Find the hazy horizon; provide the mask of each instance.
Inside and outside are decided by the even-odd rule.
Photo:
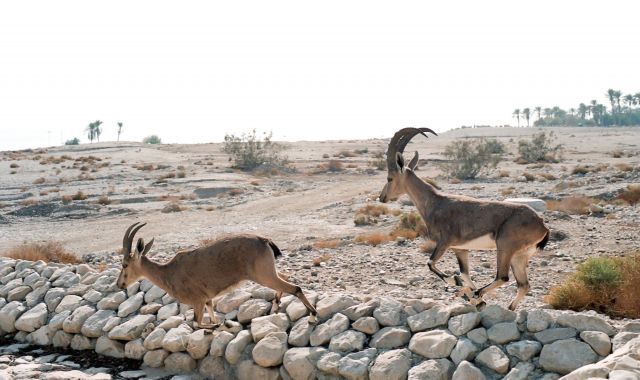
[[[0,16],[0,150],[18,149],[57,145],[76,136],[87,143],[85,126],[98,119],[104,121],[102,140],[116,140],[117,121],[124,122],[122,140],[139,141],[155,133],[166,143],[221,142],[226,133],[240,134],[255,129],[272,133],[276,141],[382,138],[405,126],[426,126],[440,132],[465,125],[517,125],[511,114],[515,108],[561,106],[564,110],[595,99],[607,106],[606,89],[611,88],[627,93],[640,92],[640,52],[636,49],[640,26],[634,18],[640,8],[636,3],[591,1],[569,4],[546,1],[429,4],[417,1],[393,3],[370,1],[303,3],[292,1],[269,3],[254,1],[240,3],[200,2],[173,3],[158,1],[92,3],[79,1],[6,3]]]

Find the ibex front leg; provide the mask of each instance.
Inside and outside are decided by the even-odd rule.
[[[446,276],[443,272],[439,270],[436,266],[437,261],[439,261],[448,248],[448,244],[443,244],[438,242],[431,255],[429,260],[427,264],[430,270],[446,283],[450,285],[456,285],[455,280],[451,277]]]

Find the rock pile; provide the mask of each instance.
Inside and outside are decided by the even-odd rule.
[[[536,378],[554,379],[566,374],[571,379],[624,374],[619,371],[640,371],[640,323],[630,323],[620,331],[596,315],[538,310],[513,312],[492,304],[479,313],[472,305],[459,304],[443,305],[429,299],[397,299],[386,297],[362,301],[346,294],[308,295],[316,305],[320,322],[316,325],[309,324],[304,305],[292,295],[282,298],[281,313],[270,314],[274,291],[257,285],[250,285],[223,296],[216,305],[217,319],[227,321],[213,334],[194,328],[192,311],[146,280],[136,283],[125,291],[118,289],[114,282],[120,270],[113,268],[97,274],[84,264],[72,266],[0,258],[0,333],[14,335],[14,340],[33,344],[94,351],[105,356],[140,360],[145,366],[177,373],[190,373],[210,378],[269,379],[347,378],[352,379],[489,379],[497,378],[518,379]]]

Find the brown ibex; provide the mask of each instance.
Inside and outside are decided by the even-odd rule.
[[[286,292],[299,298],[310,312],[309,323],[315,323],[316,310],[307,299],[299,286],[294,285],[282,279],[275,268],[275,258],[281,255],[280,249],[269,239],[249,234],[241,234],[222,237],[203,247],[177,253],[169,262],[162,264],[152,261],[146,256],[153,243],[153,239],[145,245],[143,239],[139,239],[133,252],[132,245],[135,234],[146,224],[135,223],[126,230],[123,241],[123,251],[122,269],[117,282],[118,287],[125,289],[143,276],[180,302],[192,306],[194,311],[194,318],[200,328],[214,328],[218,325],[215,317],[213,299],[236,287],[246,280],[250,280],[267,287],[276,290],[276,297],[273,301],[272,313],[277,311],[282,293]],[[204,324],[203,320],[205,306],[209,314],[210,324]]]
[[[429,269],[448,284],[464,285],[463,292],[470,296],[472,303],[483,305],[482,296],[501,286],[509,280],[509,266],[518,284],[517,294],[509,307],[513,311],[529,289],[527,270],[528,262],[533,248],[543,249],[549,239],[549,231],[542,218],[528,205],[478,199],[465,196],[448,194],[438,190],[418,177],[414,172],[418,162],[418,151],[406,166],[402,153],[412,137],[418,134],[428,137],[425,132],[437,134],[428,128],[403,128],[394,135],[389,144],[387,154],[388,179],[378,199],[384,203],[395,200],[403,194],[407,194],[420,213],[427,227],[427,235],[435,244],[428,263]],[[497,248],[497,273],[494,281],[477,290],[469,275],[468,250],[492,250]],[[461,276],[448,277],[435,266],[437,262],[449,247],[455,250],[460,270]]]

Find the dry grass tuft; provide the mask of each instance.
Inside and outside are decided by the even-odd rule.
[[[399,215],[400,211],[398,210],[390,210],[386,205],[380,204],[367,204],[359,209],[356,213],[354,218],[354,222],[356,226],[370,225],[378,223],[377,217],[378,218],[382,215]]]
[[[351,151],[345,150],[343,150],[334,155],[334,157],[339,157],[343,158],[352,157],[356,157],[356,153]]]
[[[557,178],[556,176],[550,173],[539,173],[538,175],[543,178],[547,180],[556,180]]]
[[[45,183],[45,178],[41,177],[33,181],[33,184],[41,184]]]
[[[390,235],[376,232],[374,233],[365,234],[356,236],[354,240],[356,243],[370,245],[375,246],[394,240]]]
[[[614,166],[617,168],[617,169],[623,172],[629,172],[633,171],[633,166],[630,165],[626,163],[619,163]]]
[[[327,240],[321,240],[317,241],[313,244],[315,249],[332,249],[336,248],[342,244],[341,240],[339,239],[331,239]]]
[[[14,169],[19,167],[20,166],[16,163],[11,163],[10,166],[10,168]]]
[[[102,195],[98,198],[97,203],[103,205],[107,205],[111,204],[111,201],[107,195]]]
[[[623,257],[598,257],[590,258],[578,266],[578,271],[566,279],[564,283],[551,289],[545,301],[557,309],[569,309],[578,311],[587,310],[594,310],[614,317],[633,318],[640,318],[640,289],[637,285],[637,279],[640,275],[640,253],[636,253]]]
[[[585,215],[589,213],[589,205],[596,203],[598,201],[590,197],[580,196],[571,196],[573,197],[568,197],[557,200],[548,200],[547,205],[548,209],[552,211],[560,211],[568,214],[581,215]]]
[[[78,191],[77,193],[71,196],[71,199],[74,200],[86,200],[87,198],[87,197],[82,191]]]
[[[527,172],[523,172],[522,176],[526,179],[527,182],[530,182],[535,180],[535,175],[534,175],[531,173]]]
[[[572,170],[571,174],[578,175],[583,175],[588,173],[591,172],[592,169],[586,166],[578,165],[572,169]]]
[[[514,194],[515,190],[515,188],[513,187],[509,187],[507,188],[501,189],[500,191],[503,196],[508,196]]]
[[[244,193],[244,190],[240,188],[233,188],[229,190],[228,193],[231,196],[236,196],[240,195]]]
[[[342,162],[337,160],[331,160],[326,164],[322,166],[328,171],[333,172],[337,172],[342,171],[344,170],[344,166]]]
[[[82,262],[78,258],[65,250],[61,243],[57,242],[48,242],[44,243],[29,243],[18,246],[11,249],[4,254],[5,257],[9,257],[15,259],[34,261],[41,260],[46,262],[65,263],[74,264]]]
[[[623,151],[618,149],[617,149],[612,152],[612,157],[615,158],[621,158],[623,155]]]
[[[61,202],[66,205],[72,202],[72,197],[68,195],[63,195],[61,198]]]
[[[510,176],[510,172],[506,170],[500,170],[499,173],[499,177],[503,178],[508,177]]]
[[[188,209],[189,208],[181,203],[181,202],[177,201],[174,201],[170,202],[162,208],[161,212],[165,213],[180,212],[184,211]]]
[[[635,205],[636,203],[640,202],[640,184],[631,184],[618,195],[618,199],[620,199],[631,205]]]
[[[33,198],[29,198],[20,202],[21,205],[24,206],[31,206],[37,204],[38,204],[38,200],[37,200]]]

